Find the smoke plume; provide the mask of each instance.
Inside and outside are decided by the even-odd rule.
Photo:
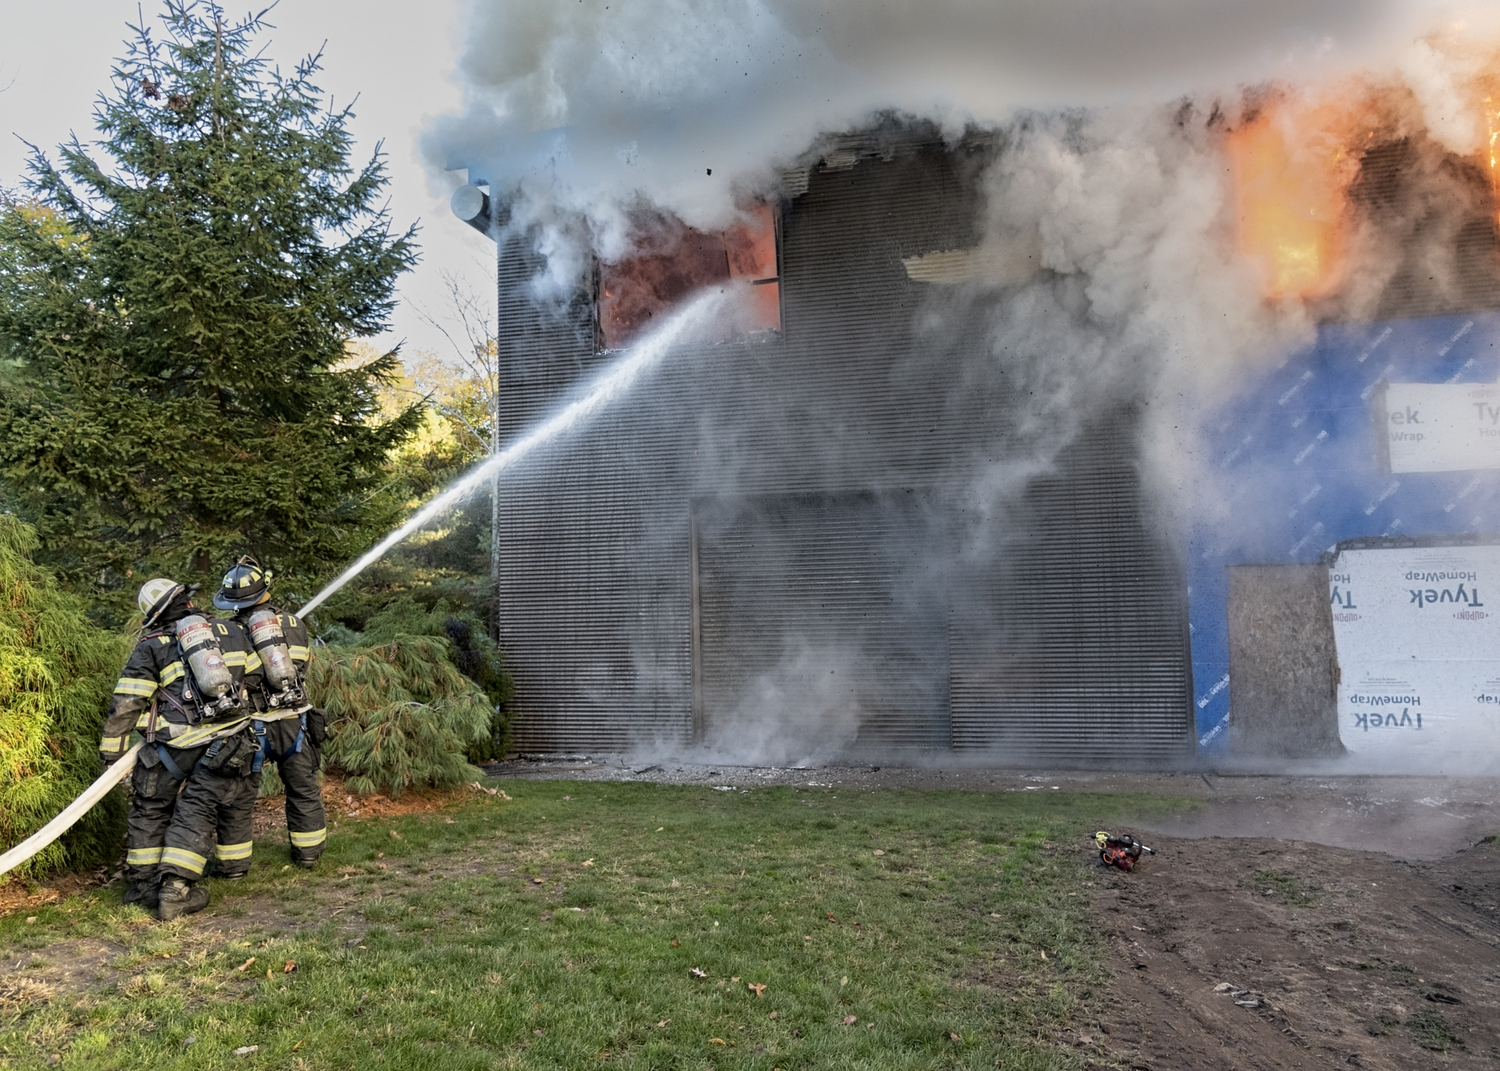
[[[820,155],[834,136],[889,120],[929,124],[953,144],[978,129],[997,145],[982,171],[978,246],[932,253],[969,264],[968,278],[925,308],[916,329],[939,350],[955,307],[985,310],[983,350],[1013,396],[1028,397],[1013,434],[1024,450],[964,484],[962,552],[991,553],[1004,540],[1014,495],[1088,424],[1123,396],[1147,398],[1142,467],[1166,524],[1187,508],[1215,510],[1197,422],[1249,369],[1273,366],[1302,343],[1336,299],[1343,317],[1375,316],[1385,285],[1406,260],[1428,258],[1434,286],[1446,286],[1438,250],[1465,217],[1443,175],[1446,154],[1487,159],[1500,118],[1500,13],[1388,0],[1148,1],[1088,0],[903,0],[877,5],[840,0],[474,0],[461,66],[467,106],[428,132],[433,160],[464,163],[510,201],[512,227],[532,229],[548,262],[537,295],[563,295],[593,257],[616,262],[650,239],[640,221],[670,217],[706,232],[728,227],[758,195],[774,198],[786,169]],[[859,716],[827,669],[858,661],[792,637],[782,666],[740,705],[739,723],[766,726],[765,740],[745,740],[754,756],[800,759],[848,741]],[[1419,229],[1348,215],[1360,148],[1375,137],[1410,143],[1416,167],[1433,175],[1426,197],[1401,208]],[[1269,167],[1284,188],[1313,173],[1299,220],[1323,276],[1308,280],[1257,253],[1252,168]],[[786,747],[787,709],[800,705],[828,730]],[[1355,223],[1332,239],[1315,227],[1345,217]],[[705,432],[704,452],[731,448]]]

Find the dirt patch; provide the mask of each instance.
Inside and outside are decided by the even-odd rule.
[[[91,888],[102,887],[120,875],[115,868],[101,867],[87,873],[60,876],[45,883],[30,883],[13,880],[0,886],[0,916],[57,902]]]
[[[468,786],[451,790],[415,789],[393,798],[380,794],[364,796],[355,795],[346,787],[343,777],[330,776],[325,779],[322,789],[326,812],[332,819],[349,819],[363,817],[385,818],[436,812],[442,808],[474,797],[476,791]],[[285,795],[261,798],[256,801],[253,822],[253,832],[256,837],[285,827]]]
[[[1159,853],[1130,874],[1100,868],[1097,904],[1116,979],[1103,1031],[1086,1042],[1133,1066],[1161,1071],[1194,1068],[1361,1068],[1401,1070],[1417,1067],[1494,1068],[1500,1057],[1500,845],[1492,839],[1438,863],[1407,863],[1386,855],[1284,840],[1216,837],[1199,840],[1152,838]]]

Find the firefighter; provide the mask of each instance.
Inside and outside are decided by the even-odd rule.
[[[115,687],[101,737],[100,751],[107,764],[125,754],[132,729],[140,732],[145,743],[132,776],[132,795],[127,821],[127,901],[155,907],[162,922],[201,910],[210,900],[207,890],[198,885],[218,838],[221,860],[248,860],[256,785],[251,775],[256,749],[246,685],[259,686],[260,662],[244,630],[235,621],[212,621],[198,613],[191,598],[198,588],[159,577],[142,586],[137,601],[144,618],[141,635]]]
[[[235,611],[235,620],[245,628],[262,665],[260,688],[250,694],[258,712],[253,729],[261,741],[261,760],[275,762],[285,789],[285,811],[292,861],[302,867],[311,869],[325,850],[327,833],[324,804],[318,778],[322,744],[326,737],[325,715],[308,702],[305,690],[306,667],[310,657],[309,634],[304,621],[270,604],[269,575],[252,557],[242,556],[227,572],[213,601],[217,608]]]

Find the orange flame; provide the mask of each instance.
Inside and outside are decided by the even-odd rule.
[[[1346,152],[1331,128],[1341,125],[1326,106],[1304,114],[1262,114],[1230,134],[1227,145],[1233,171],[1242,250],[1262,267],[1264,291],[1269,298],[1295,297],[1310,298],[1325,295],[1337,285],[1341,271]]]
[[[1487,126],[1487,145],[1488,159],[1497,208],[1497,220],[1500,220],[1500,165],[1500,161],[1497,161],[1497,152],[1500,152],[1500,114],[1492,97],[1486,96],[1483,103]]]

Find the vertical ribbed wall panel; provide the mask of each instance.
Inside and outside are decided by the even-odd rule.
[[[1080,450],[1028,493],[1026,532],[988,558],[953,560],[965,519],[964,488],[976,468],[1021,448],[1007,438],[1006,399],[983,346],[985,310],[955,306],[936,329],[917,326],[918,314],[947,299],[908,279],[901,258],[975,244],[976,170],[986,146],[946,148],[915,139],[810,174],[806,193],[783,206],[781,250],[783,334],[777,339],[685,347],[673,353],[594,421],[508,472],[502,487],[502,641],[516,679],[516,744],[525,751],[572,751],[701,738],[732,746],[737,722],[769,687],[793,678],[808,652],[831,652],[860,720],[844,749],[987,747],[1097,759],[1102,740],[1116,762],[1176,754],[1191,743],[1182,585],[1169,555],[1148,535],[1141,516],[1129,415],[1111,425],[1108,449]],[[531,325],[502,344],[508,430],[544,415],[593,364],[579,308],[546,322],[517,297],[536,263],[524,249],[501,249],[501,320]],[[696,722],[693,639],[696,608],[699,641]]]
[[[967,589],[985,596],[954,610],[950,694],[955,750],[988,750],[1017,761],[1147,764],[1181,759],[1193,746],[1186,607],[1179,563],[1145,525],[1133,455],[1134,415],[1124,410],[1089,426],[1058,459],[1054,474],[1031,481],[1013,519],[1018,535],[992,567],[973,576]]]
[[[700,650],[698,662],[701,730],[707,744],[732,746],[746,721],[786,727],[788,712],[779,708],[793,695],[805,705],[798,735],[827,753],[829,740],[815,738],[818,733],[840,733],[839,750],[850,752],[947,748],[949,739],[944,688],[948,668],[943,608],[923,598],[913,575],[928,548],[922,539],[922,519],[908,493],[883,497],[846,493],[745,498],[701,504],[696,517]],[[782,749],[782,758],[802,757]],[[778,753],[763,744],[761,754]]]

